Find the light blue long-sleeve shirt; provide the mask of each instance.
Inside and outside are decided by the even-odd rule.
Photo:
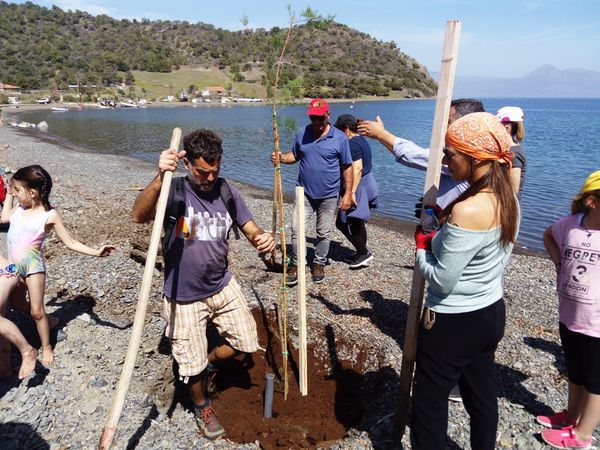
[[[436,312],[443,313],[463,313],[482,309],[503,297],[502,281],[504,269],[512,252],[514,244],[504,245],[500,242],[500,227],[482,231],[464,229],[447,222],[432,239],[432,252],[421,249],[417,250],[416,263],[422,274],[429,284],[427,292],[426,305]]]
[[[415,168],[421,170],[427,170],[429,159],[429,150],[421,147],[409,140],[401,138],[396,138],[393,145],[393,153],[397,162],[411,168]],[[457,181],[453,180],[447,166],[442,165],[439,190],[437,200],[438,207],[444,208],[448,205],[469,187],[469,183],[465,181]]]

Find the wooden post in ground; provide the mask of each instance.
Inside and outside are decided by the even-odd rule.
[[[116,433],[118,424],[131,379],[141,340],[152,282],[158,248],[160,241],[164,218],[173,172],[167,170],[163,177],[162,185],[156,208],[156,212],[140,291],[138,297],[134,322],[126,356],[121,375],[111,406],[107,422],[103,430],[99,443],[99,450],[109,450]],[[178,150],[181,138],[181,128],[174,128],[169,148]]]
[[[306,318],[306,250],[305,227],[305,218],[304,191],[303,187],[296,187],[296,203],[297,207],[295,213],[298,230],[297,234],[298,246],[298,262],[297,266],[298,288],[299,320],[299,371],[300,389],[301,395],[305,396],[308,392],[307,379],[307,341]]]
[[[429,161],[423,194],[423,204],[433,205],[436,203],[441,169],[442,152],[449,114],[455,74],[461,25],[461,21],[447,21],[446,26],[440,77],[430,144]],[[417,336],[420,320],[423,298],[425,280],[415,264],[413,275],[409,307],[406,326],[400,378],[400,390],[397,403],[396,414],[396,437],[399,442],[405,432],[407,415],[410,399],[410,392],[416,355]]]

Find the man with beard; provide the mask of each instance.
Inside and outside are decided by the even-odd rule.
[[[228,233],[234,225],[238,226],[253,246],[261,253],[273,251],[275,244],[272,236],[257,226],[238,190],[219,177],[222,150],[222,141],[213,131],[201,129],[184,136],[184,151],[169,149],[161,153],[158,166],[159,173],[139,195],[135,202],[132,213],[133,222],[140,223],[151,221],[154,217],[164,175],[168,171],[175,171],[181,157],[188,176],[174,178],[167,206],[163,250],[165,263],[164,278],[163,312],[167,322],[166,335],[171,341],[173,355],[178,364],[180,379],[187,384],[192,401],[197,425],[207,438],[215,439],[225,434],[207,395],[207,374],[215,370],[222,361],[241,353],[252,353],[258,349],[256,326],[240,287],[228,269]],[[216,347],[209,354],[206,335],[207,321],[212,322],[226,342]]]

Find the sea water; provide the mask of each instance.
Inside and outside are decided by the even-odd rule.
[[[273,148],[272,127],[272,111],[270,106],[225,105],[166,108],[90,109],[59,114],[46,111],[31,112],[23,115],[22,119],[35,123],[45,120],[49,126],[49,133],[96,152],[127,155],[155,163],[160,152],[168,147],[173,127],[181,127],[184,134],[198,128],[207,128],[216,132],[224,141],[222,176],[272,190],[273,170],[270,157]],[[526,134],[523,145],[528,161],[527,177],[521,198],[522,222],[518,241],[521,245],[534,249],[543,249],[542,233],[551,223],[569,212],[571,198],[580,188],[588,174],[600,168],[600,99],[495,99],[482,99],[487,111],[494,113],[502,106],[518,106],[524,109]],[[331,104],[331,121],[344,112],[365,119],[374,119],[378,114],[389,131],[425,147],[429,145],[435,105],[435,100],[407,100],[409,101],[349,102]],[[425,172],[405,167],[397,163],[389,152],[376,141],[370,140],[373,151],[373,172],[380,190],[380,206],[376,213],[406,220],[413,220],[414,205],[423,190]],[[280,130],[282,152],[292,148],[296,127],[308,125],[305,105],[281,107],[277,112],[282,119]],[[284,165],[282,171],[284,189],[292,194],[297,176],[297,165]]]

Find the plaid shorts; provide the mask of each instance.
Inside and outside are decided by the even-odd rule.
[[[183,302],[171,301],[163,295],[163,313],[167,323],[165,334],[171,341],[172,353],[179,366],[179,374],[183,377],[195,376],[204,370],[208,362],[207,356],[208,349],[206,333],[207,320],[211,320],[222,337],[226,339],[233,348],[242,352],[250,353],[258,350],[258,342],[256,325],[241,289],[236,280],[232,278],[226,287],[218,293],[207,298]]]

